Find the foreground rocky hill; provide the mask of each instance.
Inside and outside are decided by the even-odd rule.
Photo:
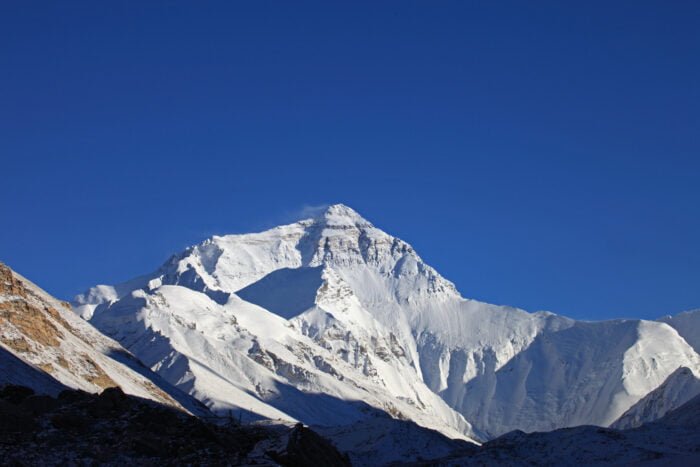
[[[348,458],[337,451],[333,445],[312,431],[302,426],[282,430],[258,426],[241,426],[232,421],[215,424],[152,401],[126,395],[117,387],[108,388],[98,395],[75,390],[64,390],[55,397],[34,394],[33,390],[24,386],[7,385],[0,388],[0,458],[5,465],[169,465],[244,465],[257,464],[301,466],[341,466],[350,465]],[[264,441],[273,449],[253,453],[255,447]]]

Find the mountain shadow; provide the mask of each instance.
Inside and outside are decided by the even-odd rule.
[[[316,293],[323,283],[322,274],[322,266],[317,267],[285,268],[271,272],[258,281],[238,291],[236,295],[249,302],[262,307],[286,319],[290,319],[307,310],[315,305]]]
[[[56,396],[62,391],[68,388],[47,373],[29,364],[12,353],[0,345],[0,386],[7,385],[19,385],[27,387],[33,391]]]

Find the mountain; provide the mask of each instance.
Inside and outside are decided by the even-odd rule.
[[[687,311],[673,316],[665,316],[658,321],[664,322],[675,328],[680,335],[698,352],[700,352],[700,309],[698,310]]]
[[[696,351],[667,323],[638,320],[578,322],[549,312],[533,313],[463,298],[453,284],[424,262],[409,244],[378,229],[346,205],[333,205],[317,216],[255,234],[215,236],[172,257],[156,271],[118,285],[94,287],[74,300],[75,311],[117,340],[168,381],[201,400],[215,411],[235,410],[247,416],[299,420],[312,425],[347,426],[366,421],[381,411],[455,438],[485,440],[514,430],[539,431],[586,424],[607,426],[662,383],[680,366],[698,370],[700,363]]]
[[[231,417],[216,417],[200,402],[179,390],[154,373],[116,342],[106,337],[72,312],[69,304],[57,300],[0,262],[0,439],[0,460],[9,465],[122,465],[185,464],[327,466],[350,466],[347,455],[339,452],[331,442],[300,424],[242,425]]]
[[[110,387],[119,387],[128,393],[199,415],[210,413],[201,403],[171,385],[144,366],[118,343],[102,334],[72,312],[69,304],[56,300],[41,289],[0,262],[0,384],[22,384],[39,393],[55,395],[68,387],[94,393]]]
[[[673,410],[681,406],[700,393],[700,378],[689,368],[681,367],[671,374],[664,383],[649,393],[624,413],[611,427],[619,429],[635,428],[649,422],[657,420]]]
[[[696,396],[687,402],[656,421],[631,429],[622,430],[590,426],[582,426],[545,432],[527,433],[515,431],[488,442],[477,448],[469,449],[462,453],[455,452],[441,459],[434,459],[427,463],[416,463],[408,465],[453,466],[485,466],[556,465],[591,465],[612,466],[631,465],[640,466],[697,465],[700,460],[700,396]]]

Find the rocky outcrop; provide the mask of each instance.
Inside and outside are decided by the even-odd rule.
[[[337,449],[328,441],[309,428],[300,423],[292,429],[288,436],[288,441],[285,450],[281,452],[270,452],[269,455],[276,461],[283,465],[302,466],[300,465],[337,467],[350,466],[351,464],[347,455],[339,453]]]

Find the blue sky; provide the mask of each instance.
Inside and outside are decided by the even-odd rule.
[[[0,3],[0,259],[59,297],[69,297],[96,283],[111,283],[153,270],[171,254],[212,234],[259,230],[291,219],[306,206],[343,202],[382,228],[404,239],[468,297],[535,310],[548,309],[578,318],[654,317],[700,306],[700,27],[700,7],[697,2],[125,2],[49,2],[9,1]]]

